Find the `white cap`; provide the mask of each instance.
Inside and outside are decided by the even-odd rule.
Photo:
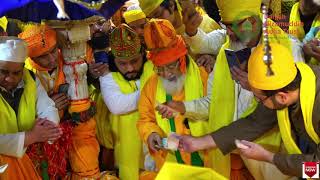
[[[7,61],[20,63],[24,63],[27,57],[27,47],[25,42],[21,39],[17,37],[11,36],[1,36],[0,39],[0,61]]]

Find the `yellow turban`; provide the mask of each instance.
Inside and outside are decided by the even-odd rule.
[[[253,15],[259,15],[261,6],[261,0],[216,0],[217,6],[218,6],[221,18],[221,21],[226,22],[231,22],[237,20],[243,19],[249,17]]]
[[[32,25],[30,26],[29,26],[21,33],[18,36],[26,42],[28,46],[28,54],[31,58],[40,56],[47,52],[51,49],[55,47],[57,42],[56,39],[56,32],[52,29],[46,25]]]
[[[6,17],[4,16],[0,18],[0,27],[5,31],[6,31],[8,22]]]
[[[263,59],[264,54],[263,45],[259,45],[250,56],[248,66],[248,79],[251,86],[257,89],[264,90],[277,90],[282,88],[286,86],[292,82],[295,78],[297,73],[297,69],[295,65],[293,56],[291,52],[290,52],[288,48],[282,45],[274,43],[270,43],[271,48],[272,60],[271,68],[275,74],[271,76],[267,76],[267,67],[264,62]]]
[[[146,17],[142,10],[140,8],[140,10],[138,9],[134,9],[136,10],[131,10],[124,12],[123,16],[127,24],[128,24],[135,21],[142,19],[145,19]]]
[[[145,14],[147,16],[158,7],[160,6],[160,4],[165,0],[139,0],[139,3],[142,10]]]

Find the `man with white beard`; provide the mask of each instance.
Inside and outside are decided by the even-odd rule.
[[[204,154],[200,157],[201,152],[188,153],[182,152],[176,150],[170,151],[163,148],[163,144],[161,138],[170,137],[170,134],[200,136],[206,133],[206,122],[199,122],[190,121],[182,115],[178,114],[174,117],[169,119],[162,118],[157,111],[161,112],[163,111],[161,103],[168,102],[172,100],[180,101],[197,99],[204,96],[206,92],[207,80],[208,75],[204,69],[198,66],[189,55],[184,41],[180,35],[176,35],[174,28],[168,20],[152,19],[146,25],[144,31],[145,42],[149,50],[148,59],[151,60],[155,67],[154,69],[155,73],[146,83],[141,93],[139,107],[140,118],[137,123],[138,130],[143,141],[148,144],[150,153],[154,158],[156,162],[156,169],[159,171],[165,161],[169,161],[196,166],[204,166],[206,161],[207,156]]]

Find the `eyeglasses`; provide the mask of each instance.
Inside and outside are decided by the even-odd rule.
[[[264,95],[264,97],[263,98],[259,97],[254,94],[254,99],[255,97],[256,101],[260,103],[260,102],[263,103],[269,98],[273,96],[274,95],[268,96]]]
[[[154,70],[157,74],[164,73],[166,71],[168,72],[169,71],[171,72],[177,69],[180,64],[180,63],[179,61],[175,61],[177,62],[167,65],[168,66],[158,67],[154,66]]]

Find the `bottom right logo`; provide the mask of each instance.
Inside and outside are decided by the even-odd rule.
[[[303,165],[302,172],[303,170],[302,175],[303,173],[303,178],[319,178],[319,162],[304,162]]]

